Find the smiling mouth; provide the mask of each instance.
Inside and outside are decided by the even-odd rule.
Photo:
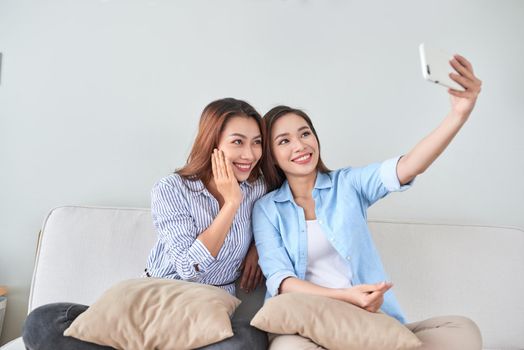
[[[304,164],[309,162],[312,158],[312,153],[309,153],[292,159],[292,163],[293,162],[300,164]]]
[[[239,171],[244,172],[249,172],[251,170],[252,164],[238,163],[233,163],[233,164]]]

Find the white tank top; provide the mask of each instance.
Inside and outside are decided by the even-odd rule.
[[[307,220],[307,231],[308,253],[306,276],[306,280],[321,286],[331,288],[342,288],[351,287],[352,272],[348,263],[344,260],[327,239],[322,228],[317,220]]]

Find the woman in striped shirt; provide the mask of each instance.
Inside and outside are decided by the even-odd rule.
[[[159,181],[152,190],[151,212],[158,235],[158,239],[149,256],[145,273],[150,277],[179,279],[218,286],[235,295],[235,281],[240,277],[240,287],[249,292],[262,282],[262,274],[258,264],[258,256],[253,240],[251,225],[251,214],[254,202],[264,195],[266,187],[262,178],[259,163],[262,153],[262,117],[249,103],[231,98],[226,98],[210,103],[202,112],[198,133],[185,166]],[[33,311],[26,320],[23,337],[27,349],[111,349],[106,347],[63,336],[63,332],[76,317],[86,310],[88,306],[66,303],[44,305]],[[249,325],[249,320],[232,318],[232,324],[235,335],[218,343],[209,345],[201,349],[267,349],[267,337],[265,333]]]
[[[153,188],[151,208],[153,220],[158,233],[158,239],[149,256],[146,272],[147,276],[180,279],[219,286],[234,294],[236,281],[242,271],[240,287],[249,291],[261,282],[262,274],[257,262],[258,256],[252,239],[251,222],[251,213],[254,202],[265,193],[265,186],[260,171],[259,162],[262,152],[261,116],[246,102],[229,98],[212,102],[203,111],[197,136],[186,165],[174,173],[160,180]]]

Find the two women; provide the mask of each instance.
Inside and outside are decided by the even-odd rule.
[[[458,55],[451,63],[458,72],[452,78],[466,88],[466,92],[450,91],[452,98],[452,110],[441,125],[406,155],[358,169],[348,168],[330,172],[322,162],[317,134],[308,116],[299,110],[283,106],[274,108],[266,115],[263,129],[260,115],[247,103],[233,99],[217,100],[203,110],[197,136],[186,166],[157,183],[152,192],[152,215],[159,237],[149,256],[145,276],[180,279],[218,286],[231,293],[235,293],[235,281],[241,276],[241,285],[249,290],[261,281],[257,250],[266,279],[269,295],[297,291],[340,299],[372,312],[380,309],[404,323],[403,315],[390,289],[392,285],[383,281],[387,280],[377,252],[370,238],[366,222],[366,209],[389,192],[403,190],[438,157],[469,117],[480,89],[480,83],[474,75],[470,63]],[[23,334],[27,349],[104,349],[108,348],[62,336],[63,331],[87,306],[61,303],[43,306],[29,314]],[[425,349],[480,349],[480,336],[474,323],[464,318],[457,317],[443,320],[435,319],[407,325],[423,340]],[[265,334],[249,326],[248,321],[232,318],[234,337],[205,348],[265,348],[267,339]],[[299,349],[318,348],[316,344],[298,336],[272,336],[271,348]],[[271,192],[255,204],[253,226],[257,247],[252,244],[251,215],[253,205],[266,191],[266,183]],[[264,129],[267,133],[264,143],[264,183],[259,168],[263,150],[262,146]]]
[[[270,192],[255,204],[253,215],[253,226],[261,267],[267,280],[268,296],[291,292],[298,292],[329,297],[351,303],[371,312],[381,310],[405,324],[405,319],[392,292],[378,254],[369,233],[366,220],[368,207],[392,191],[402,191],[410,187],[415,177],[425,171],[444,150],[467,120],[474,107],[480,88],[480,81],[475,77],[471,64],[463,57],[456,55],[450,63],[459,74],[451,74],[451,78],[463,86],[466,92],[448,90],[451,97],[451,111],[440,125],[405,155],[361,168],[345,168],[330,172],[321,160],[318,137],[310,119],[303,111],[284,106],[275,107],[264,116],[266,131],[264,174]],[[432,319],[405,325],[423,341],[423,349],[446,350],[481,350],[480,332],[473,322],[463,317],[433,318]],[[319,345],[297,335],[271,335],[271,349],[320,349]]]

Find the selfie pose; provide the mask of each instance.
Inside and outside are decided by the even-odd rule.
[[[152,190],[151,214],[159,237],[148,258],[145,276],[149,277],[177,279],[217,286],[235,296],[235,283],[240,277],[240,287],[247,291],[253,290],[262,280],[262,274],[258,264],[258,257],[251,229],[251,215],[254,202],[265,193],[265,185],[261,176],[259,160],[262,154],[262,120],[260,114],[246,102],[230,98],[213,101],[202,112],[198,132],[186,165],[172,174],[160,180]],[[23,338],[27,349],[111,349],[108,347],[86,342],[70,337],[63,336],[64,330],[89,306],[67,303],[57,303],[43,306],[34,310],[27,318],[23,332]],[[232,318],[234,336],[201,349],[266,349],[267,338],[265,333],[249,325],[249,320]]]
[[[471,65],[463,56],[455,55],[450,63],[457,72],[449,76],[466,91],[448,90],[451,98],[451,110],[439,126],[405,155],[360,168],[346,168],[330,171],[321,160],[318,136],[310,119],[303,111],[285,106],[275,107],[264,116],[265,132],[263,172],[270,192],[256,203],[253,214],[253,227],[262,270],[266,278],[268,297],[284,293],[297,292],[328,297],[350,303],[370,312],[382,311],[400,321],[424,343],[420,349],[447,350],[481,350],[481,338],[479,330],[473,321],[461,316],[435,318],[419,322],[407,324],[392,291],[367,226],[367,208],[391,192],[408,189],[416,176],[424,172],[444,150],[468,119],[474,107],[482,83],[475,76]],[[270,349],[322,349],[319,345],[299,335],[271,335]]]

